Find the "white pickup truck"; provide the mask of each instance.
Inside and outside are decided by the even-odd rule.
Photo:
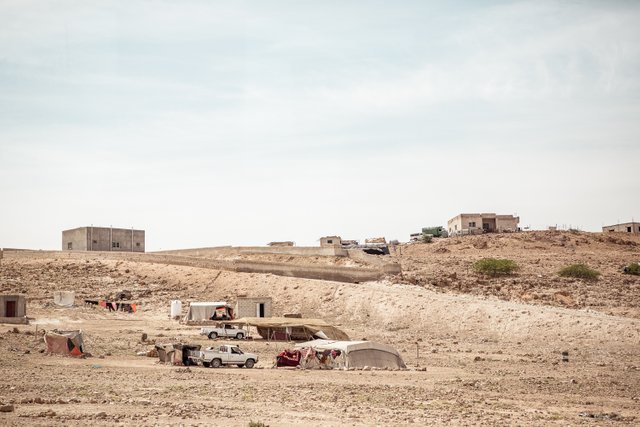
[[[201,328],[200,335],[206,335],[210,339],[215,339],[219,337],[230,337],[235,338],[239,340],[244,339],[247,335],[247,331],[243,329],[227,324],[222,324],[215,327],[205,327]]]
[[[258,360],[258,356],[256,354],[243,352],[238,346],[228,345],[222,345],[218,347],[210,347],[201,351],[192,351],[189,356],[190,360],[195,363],[200,363],[205,367],[210,367],[217,368],[223,365],[235,365],[239,367],[245,366],[248,368],[252,368]]]

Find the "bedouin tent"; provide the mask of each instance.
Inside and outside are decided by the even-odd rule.
[[[187,312],[183,319],[184,322],[193,321],[216,320],[230,320],[234,318],[233,307],[225,302],[191,302]]]
[[[264,339],[273,340],[308,340],[316,338],[338,340],[349,340],[348,335],[344,332],[336,327],[320,319],[293,318],[277,317],[262,318],[258,317],[246,317],[225,323],[231,324],[253,326],[257,328],[258,332]]]
[[[61,354],[73,356],[82,356],[84,352],[83,345],[83,334],[81,330],[63,331],[54,330],[47,332],[44,336],[44,340],[47,348],[47,352],[50,353]]]
[[[307,369],[356,368],[371,367],[393,369],[407,367],[397,350],[389,346],[369,341],[348,341],[314,340],[294,345],[295,349],[300,351],[300,367]]]
[[[75,291],[54,291],[54,303],[59,306],[64,307],[73,307],[75,302]]]

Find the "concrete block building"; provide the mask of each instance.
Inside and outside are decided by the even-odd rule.
[[[249,317],[272,317],[272,297],[238,297],[237,300],[235,314],[236,318]]]
[[[512,215],[498,215],[494,213],[463,213],[451,218],[448,222],[448,231],[450,236],[473,234],[478,234],[496,232],[513,232],[518,231],[519,218]]]
[[[26,315],[26,299],[24,295],[18,294],[12,295],[4,294],[0,296],[0,323],[5,323],[24,324],[28,323]]]
[[[636,235],[640,234],[640,222],[629,222],[607,226],[603,226],[602,229],[603,232],[617,232],[630,233]]]
[[[341,237],[337,236],[325,236],[320,239],[320,247],[337,246],[341,246]]]
[[[145,252],[145,230],[140,230],[105,227],[97,227],[89,226],[62,231],[62,250],[93,251],[141,252]]]

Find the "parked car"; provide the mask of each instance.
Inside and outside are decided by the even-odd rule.
[[[189,358],[192,363],[197,364],[201,364],[205,367],[219,368],[223,365],[235,365],[239,367],[243,367],[252,368],[258,360],[258,356],[256,354],[243,352],[238,346],[230,345],[222,345],[218,347],[210,347],[201,351],[191,351]]]
[[[243,339],[247,337],[247,331],[229,324],[222,324],[215,327],[205,327],[201,328],[200,335],[206,335],[210,339],[215,339],[219,337],[226,337],[235,338],[239,340]]]

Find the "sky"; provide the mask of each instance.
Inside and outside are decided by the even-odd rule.
[[[519,215],[522,227],[541,229],[554,225],[598,232],[603,225],[640,219],[640,13],[640,2],[628,1],[287,1],[56,1],[0,0],[0,248],[61,249],[61,230],[90,225],[145,229],[147,251],[228,245],[263,245],[270,241],[293,240],[299,246],[317,245],[321,235],[339,235],[348,240],[382,236],[403,241],[423,227],[444,224],[460,212],[492,212]]]

